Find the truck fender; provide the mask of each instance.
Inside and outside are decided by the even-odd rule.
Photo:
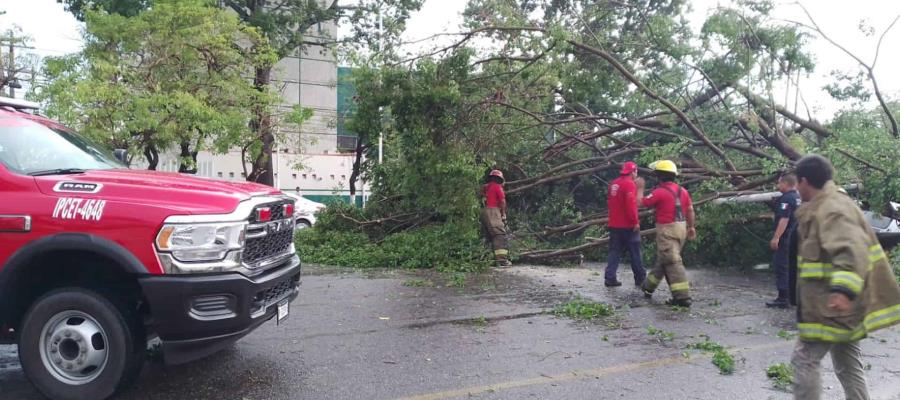
[[[0,272],[0,294],[9,295],[15,292],[15,284],[18,277],[25,273],[30,263],[44,253],[56,251],[84,251],[108,258],[127,273],[142,275],[148,274],[146,267],[129,251],[113,241],[100,237],[83,233],[62,233],[55,235],[44,237],[29,243],[18,250],[10,257]],[[15,310],[6,309],[5,305],[12,303],[11,299],[0,302],[0,323]]]

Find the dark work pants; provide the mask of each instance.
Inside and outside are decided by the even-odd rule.
[[[778,291],[787,293],[789,286],[789,276],[788,272],[789,264],[789,259],[791,247],[791,230],[784,232],[780,240],[778,249],[774,252],[772,264],[775,273],[776,287]]]
[[[640,234],[632,229],[614,228],[610,228],[609,241],[608,263],[605,272],[605,280],[608,282],[617,281],[616,277],[620,258],[622,254],[626,249],[629,251],[631,259],[631,266],[636,284],[642,283],[646,275],[646,272],[642,264],[641,253],[641,243]]]
[[[788,277],[788,291],[790,304],[796,306],[798,305],[797,287],[798,263],[798,252],[799,238],[796,227],[790,230],[790,242],[788,246],[789,250]],[[798,308],[798,315],[799,313],[799,306]]]

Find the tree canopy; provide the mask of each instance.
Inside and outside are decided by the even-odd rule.
[[[157,1],[154,7],[131,17],[90,10],[86,11],[85,49],[76,55],[48,59],[43,72],[50,82],[34,94],[34,98],[47,103],[47,114],[92,136],[145,157],[151,169],[155,168],[160,152],[175,146],[181,149],[181,171],[194,171],[197,151],[225,152],[252,139],[249,124],[252,109],[276,101],[272,91],[258,91],[246,77],[247,65],[271,64],[278,56],[266,46],[264,38],[254,29],[244,25],[230,12],[195,1]]]

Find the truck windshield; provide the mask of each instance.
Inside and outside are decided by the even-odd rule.
[[[34,176],[79,173],[88,170],[126,168],[103,148],[72,132],[47,126],[20,118],[0,118],[0,161],[7,168],[15,172]]]

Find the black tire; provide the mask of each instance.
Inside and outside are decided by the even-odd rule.
[[[299,220],[297,221],[296,222],[295,229],[298,230],[307,229],[311,227],[312,226],[308,221],[304,220]]]
[[[132,383],[142,368],[146,353],[146,339],[138,319],[134,312],[128,311],[127,302],[102,295],[97,292],[83,288],[69,287],[51,291],[36,301],[27,312],[20,330],[18,351],[22,367],[29,380],[44,396],[54,400],[65,400],[106,399]],[[104,349],[106,353],[104,367],[91,381],[79,384],[68,383],[58,378],[42,359],[42,346],[46,345],[42,334],[55,316],[74,311],[89,316],[105,333]]]

